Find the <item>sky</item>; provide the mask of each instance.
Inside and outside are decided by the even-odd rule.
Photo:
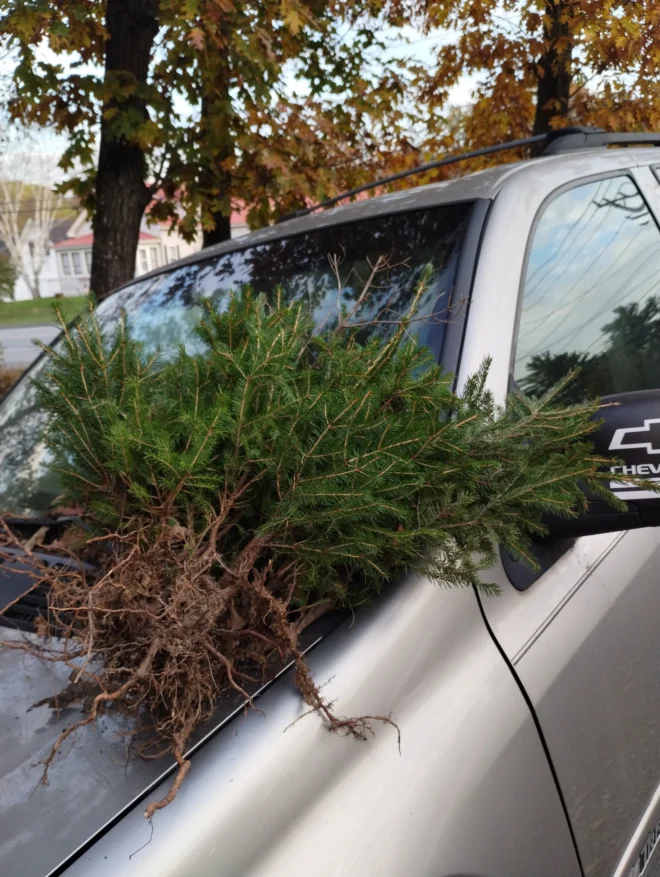
[[[538,224],[530,254],[521,315],[515,374],[517,380],[523,379],[531,357],[548,352],[552,355],[577,351],[593,355],[602,351],[609,341],[604,327],[615,317],[615,308],[635,302],[642,303],[657,291],[658,266],[660,262],[660,237],[641,196],[629,177],[623,175],[586,184],[565,192],[549,204]]]
[[[434,63],[438,48],[451,44],[456,41],[458,34],[454,31],[437,29],[432,35],[424,35],[412,27],[408,27],[397,32],[393,31],[387,36],[393,41],[393,45],[383,54],[384,58],[404,57],[409,56],[421,63],[430,66]],[[477,77],[464,75],[450,92],[449,104],[461,106],[470,103],[472,91],[477,83]]]
[[[385,38],[391,45],[381,56],[381,60],[408,56],[423,64],[431,65],[438,48],[456,40],[456,33],[445,30],[439,30],[430,35],[422,33],[411,27],[395,30],[384,33]],[[65,149],[66,141],[64,135],[58,135],[51,130],[35,128],[29,132],[28,142],[21,136],[10,137],[9,146],[18,151],[30,150],[52,154],[60,153]],[[449,104],[462,105],[470,102],[472,90],[476,84],[477,78],[473,76],[464,76],[450,92]],[[0,74],[11,73],[11,60],[5,59],[0,65]],[[44,56],[53,61],[56,56],[44,49]],[[292,79],[290,86],[292,92],[300,92]],[[186,108],[183,102],[179,108],[184,114]]]

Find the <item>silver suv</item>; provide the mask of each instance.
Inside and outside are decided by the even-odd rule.
[[[541,568],[535,575],[504,555],[485,577],[501,587],[501,596],[482,599],[471,590],[449,591],[412,576],[354,619],[324,618],[305,644],[316,677],[342,714],[392,714],[401,730],[400,752],[393,729],[383,726],[365,744],[332,735],[314,714],[294,723],[304,706],[286,670],[262,690],[254,713],[229,700],[193,746],[192,770],[174,802],[148,823],[143,816],[145,799],[163,795],[172,765],[129,759],[116,735],[119,719],[105,718],[54,762],[49,787],[37,786],[40,769],[33,767],[78,709],[27,708],[58,690],[66,679],[17,650],[0,652],[0,873],[5,877],[308,877],[652,877],[660,874],[660,539],[655,495],[619,485],[613,471],[612,488],[629,503],[629,514],[614,516],[596,503],[577,529],[561,526],[535,549]],[[553,140],[556,154],[297,218],[206,251],[133,282],[99,306],[100,317],[112,323],[124,307],[136,336],[155,344],[194,343],[191,332],[204,296],[221,303],[227,291],[246,281],[266,293],[279,285],[291,299],[308,298],[319,321],[338,294],[327,255],[341,252],[346,275],[380,255],[394,256],[387,305],[404,302],[425,264],[434,265],[425,320],[415,330],[461,384],[491,355],[490,385],[500,402],[513,385],[539,393],[576,364],[582,368],[571,397],[614,396],[622,403],[605,443],[643,478],[660,474],[660,328],[660,154],[653,149],[570,149],[569,135]],[[0,406],[0,503],[30,516],[21,526],[38,526],[57,487],[44,475],[39,416],[28,381],[22,381]],[[3,638],[29,637],[40,596],[9,609]],[[0,573],[0,604],[17,595],[17,559]]]

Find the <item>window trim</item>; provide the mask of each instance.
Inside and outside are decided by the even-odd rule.
[[[62,271],[62,277],[69,277],[73,276],[72,266],[70,256],[70,252],[65,251],[59,253],[60,259],[60,264]],[[65,267],[68,263],[68,273]]]
[[[137,263],[140,274],[140,276],[144,274],[149,273],[149,260],[146,246],[139,246],[137,252]],[[144,262],[144,265],[141,263]]]
[[[74,277],[80,277],[85,276],[84,267],[84,258],[82,250],[74,250],[69,254],[71,255],[72,273]],[[76,271],[75,259],[77,256],[79,260],[80,271]]]
[[[459,258],[454,286],[451,291],[447,310],[454,315],[447,324],[439,346],[428,345],[445,372],[453,373],[454,379],[452,390],[456,389],[466,330],[468,323],[472,294],[480,252],[494,199],[475,198]],[[451,310],[458,302],[461,306],[455,313]]]

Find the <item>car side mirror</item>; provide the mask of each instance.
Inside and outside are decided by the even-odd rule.
[[[592,439],[597,451],[604,456],[619,459],[611,468],[610,488],[614,495],[626,502],[627,511],[619,511],[600,498],[587,495],[589,506],[585,514],[573,520],[554,518],[548,522],[553,536],[576,536],[612,532],[660,525],[660,494],[616,480],[623,473],[637,476],[653,483],[660,483],[660,390],[645,390],[604,397],[597,417],[603,423]]]

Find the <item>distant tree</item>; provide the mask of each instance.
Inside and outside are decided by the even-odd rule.
[[[660,387],[660,301],[657,296],[651,296],[642,303],[634,303],[617,307],[614,311],[614,319],[603,327],[603,332],[608,335],[608,345],[605,351],[616,392],[624,392],[635,389],[648,389]]]
[[[561,401],[566,404],[580,403],[604,395],[660,387],[660,299],[656,296],[651,296],[642,303],[636,302],[614,308],[614,319],[600,327],[607,344],[600,352],[593,354],[575,351],[554,354],[547,352],[533,356],[527,364],[525,377],[520,379],[519,383],[524,392],[533,397],[540,397],[554,386],[562,376],[575,369],[579,370],[579,376],[561,391]]]
[[[420,71],[421,97],[437,140],[442,141],[446,133],[446,105],[451,90],[465,74],[477,76],[472,103],[466,109],[461,136],[466,146],[473,147],[544,132],[568,124],[589,124],[613,130],[657,130],[660,123],[660,56],[656,47],[660,44],[660,7],[655,0],[503,0],[428,0],[426,29],[449,28],[457,33],[456,41],[438,49],[437,64]],[[485,166],[519,157],[513,153],[480,160],[479,165]]]
[[[54,225],[67,211],[64,196],[53,189],[56,160],[51,156],[32,153],[7,152],[0,159],[0,198],[2,205],[0,212],[0,240],[5,246],[16,273],[22,277],[28,288],[33,299],[40,299],[40,275],[51,248],[50,235]]]
[[[377,55],[382,27],[404,24],[420,5],[416,0],[134,0],[55,0],[49,3],[6,0],[0,19],[0,44],[13,46],[18,55],[9,109],[15,119],[51,126],[69,137],[63,167],[83,166],[72,186],[95,219],[91,288],[99,299],[133,276],[140,222],[147,206],[158,192],[150,216],[180,225],[184,234],[192,237],[201,219],[206,244],[229,238],[232,204],[244,204],[253,227],[362,179],[370,167],[380,164],[397,137],[397,109],[407,82],[396,61],[384,67]],[[48,46],[54,60],[44,60],[40,47]]]
[[[12,300],[14,297],[15,286],[18,274],[15,267],[7,255],[0,256],[0,301],[5,300]]]
[[[582,375],[561,390],[561,403],[566,404],[576,404],[584,401],[590,397],[585,385],[585,373],[590,371],[591,361],[590,357],[586,354],[576,352],[553,354],[545,352],[533,356],[527,365],[526,376],[519,381],[520,387],[527,395],[538,398],[542,396],[557,384],[568,373],[578,369]]]

